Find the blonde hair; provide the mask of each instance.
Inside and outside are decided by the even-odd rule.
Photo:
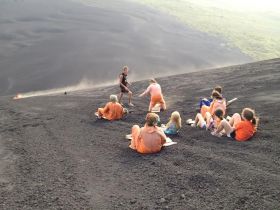
[[[175,112],[172,112],[169,122],[167,123],[167,127],[169,127],[172,122],[175,122],[176,128],[179,129],[182,127],[181,121],[181,117],[179,112],[177,111],[173,111]]]
[[[118,99],[116,95],[110,95],[110,101],[114,103],[117,103],[118,101]]]
[[[250,121],[255,127],[257,127],[259,122],[259,118],[256,116],[255,112],[256,111],[250,108],[244,108],[242,111],[242,115],[243,119]]]
[[[153,127],[151,126],[156,126],[158,122],[159,118],[159,116],[157,114],[153,113],[148,113],[146,116],[146,122],[148,126]]]
[[[157,83],[157,81],[153,78],[152,78],[148,81],[151,83]]]
[[[126,68],[128,70],[129,69],[128,66],[123,66],[122,70],[124,71]]]

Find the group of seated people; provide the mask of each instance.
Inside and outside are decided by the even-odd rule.
[[[227,104],[226,100],[222,95],[222,88],[218,85],[212,92],[211,98],[207,99],[202,99],[200,103],[200,112],[196,115],[195,120],[188,119],[186,124],[190,124],[194,127],[199,127],[211,131],[211,134],[220,137],[225,135],[239,141],[245,141],[251,138],[256,131],[258,123],[258,119],[255,114],[255,111],[249,108],[243,109],[242,114],[235,113],[232,117],[228,116],[225,120],[225,116],[229,103]],[[174,111],[171,115],[169,122],[165,125],[161,125],[159,115],[153,112],[153,107],[159,105],[161,110],[166,110],[166,105],[162,94],[160,85],[154,79],[150,79],[150,84],[146,91],[139,95],[139,98],[147,94],[151,94],[151,98],[145,125],[141,128],[137,125],[133,126],[130,136],[131,142],[129,147],[134,150],[140,153],[155,153],[160,151],[165,143],[168,135],[177,135],[182,126],[180,113],[178,111]],[[119,103],[116,95],[111,95],[110,100],[104,108],[99,108],[95,114],[99,118],[103,118],[111,121],[120,119],[129,112]]]
[[[220,86],[216,86],[213,91],[210,99],[202,99],[200,103],[200,113],[197,114],[193,122],[190,118],[187,123],[192,125],[194,127],[199,127],[208,130],[210,130],[212,135],[219,137],[223,136],[227,136],[238,141],[245,141],[250,139],[255,133],[257,129],[259,119],[257,118],[254,110],[250,108],[244,108],[241,114],[237,113],[233,114],[231,118],[230,116],[225,117],[227,109],[227,107],[231,104],[226,102],[226,99],[222,95],[222,89]]]

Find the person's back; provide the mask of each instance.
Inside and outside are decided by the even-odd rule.
[[[123,106],[122,108],[121,104],[118,103],[108,102],[104,110],[104,117],[106,117],[106,119],[111,120],[117,120],[122,118],[123,116]]]
[[[157,124],[159,117],[157,114],[153,113],[148,113],[146,117],[146,123],[144,127],[140,128],[137,124],[132,127],[131,138],[132,136],[131,143],[129,146],[132,149],[137,151],[137,152],[146,154],[151,153],[156,153],[160,151],[163,145],[166,141],[166,136],[162,130],[161,128],[157,127]]]
[[[177,129],[176,124],[177,123],[173,122],[169,124],[169,127],[164,130],[165,135],[166,134],[169,134],[174,135],[178,133],[178,127]]]
[[[155,79],[151,79],[150,81],[150,85],[148,87],[143,93],[138,96],[141,97],[145,95],[150,94],[151,98],[149,107],[148,111],[151,112],[153,108],[154,108],[156,104],[159,104],[161,109],[162,110],[166,110],[166,104],[162,94],[161,86],[157,83]]]
[[[153,83],[149,86],[148,90],[149,89],[150,94],[152,97],[155,96],[161,95],[162,93],[160,85],[157,83]]]
[[[211,104],[209,112],[210,112],[212,116],[216,110],[221,109],[225,115],[226,109],[226,101],[223,99],[214,99]]]
[[[247,119],[236,124],[235,129],[235,139],[238,141],[244,141],[248,140],[253,136],[256,131],[256,129],[252,122],[248,121]]]
[[[177,111],[173,111],[175,112],[172,112],[169,122],[167,124],[165,130],[164,128],[164,133],[170,135],[174,135],[178,134],[179,129],[182,127],[181,122],[181,117],[179,112]]]
[[[163,132],[160,128],[156,126],[155,127],[143,126],[145,127],[141,128],[139,136],[139,146],[137,147],[137,151],[141,153],[155,153],[160,151],[164,142],[162,138]],[[161,135],[158,133],[162,133]]]

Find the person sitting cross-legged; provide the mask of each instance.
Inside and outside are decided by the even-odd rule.
[[[110,98],[110,102],[108,102],[104,108],[98,108],[97,112],[95,113],[98,118],[101,119],[101,118],[106,119],[111,121],[114,120],[118,120],[122,118],[127,112],[128,111],[124,108],[122,106],[119,102],[118,104],[118,100],[116,95],[111,95]]]

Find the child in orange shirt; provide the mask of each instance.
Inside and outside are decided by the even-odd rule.
[[[162,148],[163,145],[166,141],[166,136],[161,128],[157,126],[158,121],[159,117],[157,114],[153,113],[148,113],[146,117],[146,122],[145,126],[141,128],[137,125],[132,126],[131,143],[129,146],[132,149],[137,151],[137,152],[146,154],[151,153],[155,153],[159,152]]]
[[[103,118],[111,121],[112,120],[117,120],[122,118],[127,112],[127,110],[123,108],[121,104],[118,103],[118,100],[116,95],[111,95],[110,98],[110,102],[108,102],[104,108],[98,108],[98,110],[95,114],[99,119]]]
[[[212,132],[212,134],[217,136],[221,136],[221,132],[224,130],[227,136],[233,138],[238,141],[246,141],[250,139],[255,133],[257,128],[258,122],[258,118],[257,118],[254,110],[249,108],[244,108],[241,115],[237,113],[235,113],[229,121],[228,121],[224,119],[220,124],[217,130]]]

